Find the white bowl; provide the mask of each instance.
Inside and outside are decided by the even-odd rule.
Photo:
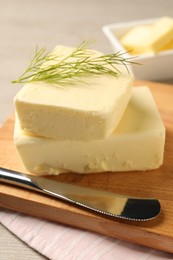
[[[137,57],[132,56],[134,55],[126,54],[126,56],[130,57],[134,57],[134,61],[139,63],[142,65],[137,65],[133,64],[131,65],[135,78],[139,79],[156,80],[168,80],[173,78],[173,50],[165,50],[167,51],[163,51],[156,54],[144,54]],[[111,43],[114,51],[115,52],[122,50],[124,52],[126,52],[125,48],[121,45],[120,40],[121,37],[128,31],[132,28],[136,26],[141,25],[151,24],[160,18],[154,18],[156,19],[151,19],[129,22],[112,24],[103,26],[103,31]]]

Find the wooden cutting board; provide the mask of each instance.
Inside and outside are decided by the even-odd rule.
[[[158,249],[164,250],[173,253],[173,86],[151,82],[137,81],[134,85],[148,85],[152,92],[160,112],[161,116],[166,127],[166,140],[164,164],[157,170],[143,172],[105,173],[85,175],[71,174],[65,174],[58,176],[51,177],[49,178],[65,182],[78,184],[85,186],[109,191],[122,194],[127,194],[131,196],[154,197],[160,200],[162,210],[159,216],[151,221],[143,222],[133,222],[108,218],[77,208],[65,203],[49,197],[26,190],[1,183],[0,188],[1,195],[0,200],[0,206],[6,208],[25,213],[38,217],[92,231],[113,237],[144,245]],[[0,131],[0,166],[27,173],[22,164],[16,152],[13,142],[13,136],[14,118],[13,116],[5,122]]]

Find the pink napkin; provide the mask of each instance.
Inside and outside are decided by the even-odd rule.
[[[96,260],[110,260],[114,259],[123,260],[134,260],[173,259],[173,255],[168,253],[145,247],[133,244],[127,242],[82,230],[43,220],[19,213],[3,209],[0,212],[0,222],[12,232],[31,247],[33,248],[50,259],[55,260],[85,260],[89,259]]]

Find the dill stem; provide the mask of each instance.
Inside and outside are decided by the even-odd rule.
[[[18,79],[12,81],[12,83],[23,83],[39,81],[44,81],[48,83],[61,84],[67,83],[68,79],[77,78],[81,80],[80,76],[90,75],[97,74],[95,75],[106,74],[111,75],[117,77],[117,75],[121,73],[117,66],[118,65],[124,65],[128,72],[127,64],[133,63],[130,58],[123,57],[125,53],[119,51],[119,52],[112,54],[99,55],[101,56],[95,55],[94,51],[88,49],[90,42],[88,41],[83,41],[77,48],[73,48],[70,54],[68,54],[62,57],[62,53],[46,53],[45,47],[40,50],[36,46],[35,54],[30,63],[28,67],[21,75]]]

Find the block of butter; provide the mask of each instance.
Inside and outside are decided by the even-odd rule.
[[[160,51],[173,50],[173,40],[166,45],[162,47]]]
[[[111,135],[114,129],[118,124],[130,99],[131,93],[131,88],[133,80],[133,76],[128,72],[125,66],[119,65],[118,69],[122,72],[116,77],[108,75],[95,75],[82,77],[79,81],[75,81],[71,84],[63,86],[59,85],[52,85],[44,83],[38,83],[26,84],[15,97],[15,107],[17,112],[21,127],[26,132],[41,136],[51,138],[62,138],[70,140],[81,140],[85,141],[105,138]],[[65,46],[62,52],[62,46],[55,48],[56,52],[60,48],[62,54],[65,49],[69,52],[69,48],[65,48]]]
[[[173,39],[173,19],[169,17],[161,17],[163,18],[157,20],[155,23],[147,25],[143,25],[135,27],[128,31],[120,40],[123,46],[128,50],[132,50],[133,54],[155,53],[160,51],[166,45],[170,43]]]
[[[132,96],[123,116],[118,126],[110,137],[105,139],[85,142],[86,141],[73,141],[61,139],[53,139],[38,137],[26,134],[20,127],[19,122],[16,120],[14,135],[14,141],[20,156],[27,170],[37,174],[58,174],[64,172],[89,173],[111,171],[122,171],[145,170],[158,168],[162,163],[163,159],[165,136],[165,129],[150,91],[147,87],[134,87],[132,91]]]

